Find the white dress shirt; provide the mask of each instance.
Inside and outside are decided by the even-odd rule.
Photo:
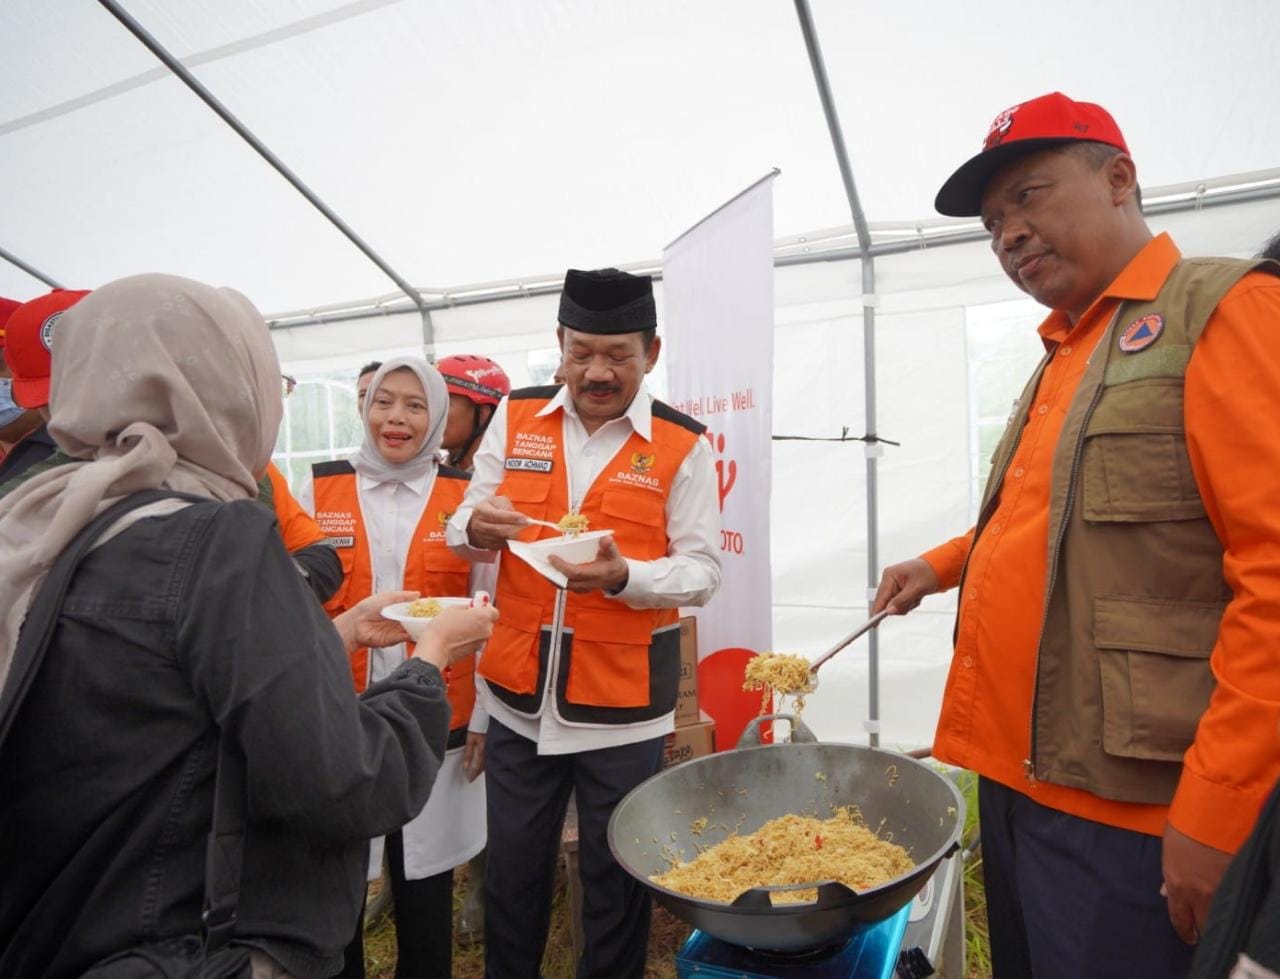
[[[677,471],[668,496],[665,511],[669,543],[668,556],[649,561],[625,558],[629,574],[626,586],[611,598],[637,609],[704,605],[720,584],[720,514],[717,482],[710,447],[705,439],[699,438]],[[623,416],[606,422],[589,435],[564,387],[539,413],[540,417],[561,411],[563,442],[571,505],[577,508],[607,463],[619,452],[633,432],[648,440],[652,430],[651,397],[643,384]],[[558,754],[623,745],[665,735],[674,730],[674,714],[634,725],[600,725],[568,724],[557,715],[553,696],[546,698],[539,716],[533,719],[514,712],[483,686],[488,713],[519,735],[538,743],[538,754]],[[504,477],[508,426],[507,399],[499,404],[474,459],[474,472],[464,500],[446,529],[446,540],[455,551],[477,563],[493,562],[499,553],[471,547],[466,530],[476,504],[494,496]]]

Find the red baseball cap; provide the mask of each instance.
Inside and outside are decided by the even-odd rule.
[[[945,182],[935,198],[935,207],[941,214],[960,217],[980,215],[982,197],[988,182],[1000,168],[1022,156],[1055,146],[1078,141],[1099,142],[1113,146],[1128,155],[1129,151],[1118,125],[1107,110],[1093,103],[1077,102],[1057,91],[1005,109],[993,120],[983,143],[982,151],[959,167]]]
[[[3,297],[0,297],[0,351],[5,347],[5,339],[7,323],[12,314],[21,305],[21,302]]]
[[[85,291],[57,289],[21,305],[12,313],[6,326],[6,361],[12,373],[12,397],[17,404],[24,408],[33,409],[48,405],[51,371],[51,353],[55,323],[62,313],[89,293]]]

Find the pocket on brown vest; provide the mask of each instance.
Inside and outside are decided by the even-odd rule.
[[[1138,522],[1197,519],[1206,516],[1187,453],[1182,418],[1183,395],[1181,380],[1147,379],[1107,388],[1086,429],[1082,468],[1082,514],[1088,522]]]
[[[1194,739],[1199,720],[1207,706],[1215,684],[1208,660],[1217,638],[1218,628],[1225,606],[1218,603],[1179,602],[1120,596],[1101,596],[1094,602],[1094,633],[1098,654],[1103,720],[1103,750],[1110,755],[1148,760],[1179,761]]]

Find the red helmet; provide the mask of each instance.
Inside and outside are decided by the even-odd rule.
[[[466,397],[478,405],[495,405],[512,390],[510,381],[505,371],[494,361],[484,356],[463,354],[445,357],[435,365],[444,378],[448,392]]]

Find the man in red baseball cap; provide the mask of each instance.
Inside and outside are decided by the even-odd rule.
[[[926,594],[960,587],[955,649],[934,743],[935,757],[976,771],[995,976],[1185,976],[1222,870],[1246,837],[1280,769],[1275,733],[1280,722],[1280,546],[1280,498],[1274,492],[1280,450],[1280,264],[1222,259],[1183,259],[1168,235],[1153,236],[1142,215],[1136,167],[1120,129],[1106,109],[1053,93],[1009,107],[993,120],[980,151],[945,180],[935,204],[944,215],[980,216],[996,257],[1013,283],[1051,310],[1038,329],[1046,351],[997,447],[977,524],[960,538],[885,570],[873,607],[905,614]]]
[[[37,413],[25,410],[12,399],[12,379],[4,354],[6,327],[11,314],[22,304],[18,301],[0,297],[0,462],[5,458],[12,446],[40,425],[41,419]]]
[[[57,289],[20,305],[11,314],[5,328],[5,360],[12,377],[12,398],[20,407],[39,413],[42,423],[13,446],[0,465],[0,487],[17,478],[34,466],[53,457],[58,448],[47,428],[50,378],[52,371],[51,353],[57,319],[69,308],[86,295],[87,291]]]

